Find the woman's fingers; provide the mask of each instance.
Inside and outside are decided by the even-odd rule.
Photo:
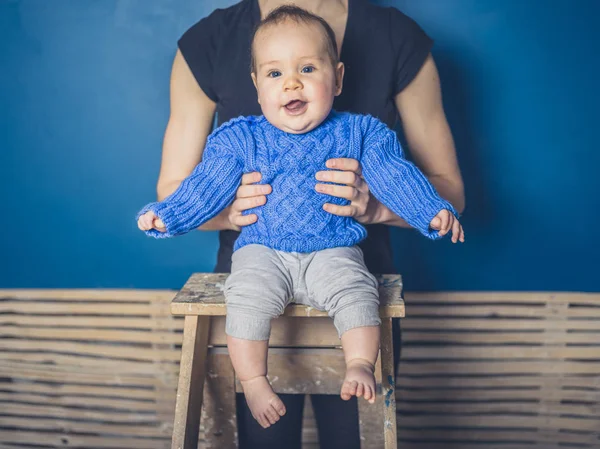
[[[246,185],[255,183],[259,182],[262,178],[262,176],[260,172],[250,172],[252,173],[247,173],[242,175],[241,183],[242,185]]]
[[[329,184],[322,184],[318,183],[315,188],[318,192],[345,199],[352,201],[356,200],[359,196],[360,192],[357,188],[348,186],[341,186]]]
[[[364,182],[361,176],[355,172],[351,171],[340,171],[330,170],[328,171],[320,171],[316,173],[316,179],[319,181],[336,183],[337,184],[341,184],[349,186],[360,187]]]
[[[351,205],[344,206],[336,205],[331,203],[327,203],[323,205],[323,209],[328,212],[335,215],[346,217],[357,217],[357,211],[356,207]]]
[[[368,186],[361,175],[361,168],[358,160],[347,158],[329,159],[326,164],[327,167],[335,170],[327,170],[316,172],[316,179],[324,183],[319,183],[314,187],[317,192],[340,198],[345,199],[351,202],[349,205],[341,206],[329,203],[324,205],[324,210],[335,215],[349,217],[353,217],[360,221],[364,220],[369,206],[370,194]]]
[[[342,171],[350,171],[360,175],[362,174],[362,170],[360,164],[357,159],[345,158],[336,158],[330,159],[325,163],[328,168]]]
[[[231,205],[232,212],[237,213],[241,213],[252,208],[261,206],[265,204],[267,200],[265,195],[258,196],[254,196],[237,198]]]
[[[256,214],[251,214],[245,215],[237,214],[230,217],[230,220],[232,224],[239,228],[246,226],[247,226],[256,222],[258,218]]]
[[[250,185],[241,185],[238,189],[236,194],[236,198],[247,198],[269,194],[272,190],[270,185],[259,185],[254,184]]]

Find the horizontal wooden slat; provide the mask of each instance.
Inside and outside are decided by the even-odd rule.
[[[411,376],[401,373],[397,380],[397,387],[416,388],[414,387],[431,388],[442,387],[459,389],[490,388],[506,387],[508,385],[517,385],[520,387],[535,387],[546,386],[554,388],[569,387],[567,386],[586,388],[596,388],[600,389],[600,379],[596,376],[577,376],[566,374],[549,375],[545,374],[541,374],[534,376],[511,376],[499,374],[494,376],[478,377],[474,377],[470,375],[459,377],[451,377],[444,373],[430,373],[429,377],[423,375],[417,376]]]
[[[510,429],[528,428],[547,429],[552,430],[558,428],[576,431],[584,431],[593,432],[598,430],[598,421],[595,419],[587,419],[556,417],[534,416],[527,416],[525,420],[523,416],[501,415],[495,415],[492,420],[488,416],[475,415],[465,416],[437,414],[413,416],[401,416],[399,419],[403,421],[402,426],[422,429],[451,426],[453,427],[474,428],[480,427]]]
[[[561,292],[529,292],[508,291],[504,292],[405,292],[404,295],[407,305],[418,303],[428,303],[451,304],[455,303],[476,304],[488,303],[499,304],[505,303],[526,304],[530,306],[549,304],[580,304],[592,306],[599,308],[598,299],[599,293]]]
[[[116,305],[109,302],[103,304],[91,303],[42,302],[20,301],[5,301],[0,303],[0,313],[59,315],[69,314],[72,315],[91,315],[114,316],[132,315],[133,316],[149,316],[151,311],[147,304],[140,303],[132,304],[129,303]],[[164,316],[169,316],[168,308],[160,313],[160,309],[152,309],[153,315],[161,314]]]
[[[135,436],[122,436],[118,438],[102,436],[92,436],[76,434],[71,426],[64,426],[60,423],[55,423],[49,420],[37,420],[33,423],[29,420],[16,420],[5,425],[22,429],[22,430],[0,430],[0,441],[7,443],[46,445],[57,447],[65,447],[81,449],[93,448],[98,449],[164,449],[170,445],[170,437],[158,434],[154,431],[138,428]],[[144,438],[140,436],[146,433],[153,433],[155,437],[162,437],[165,439]],[[97,428],[95,432],[104,432],[104,429]],[[0,416],[0,425],[6,420]]]
[[[452,443],[448,443],[444,442],[440,443],[432,443],[428,441],[423,442],[423,441],[416,442],[412,441],[401,441],[399,446],[403,449],[525,449],[529,448],[533,449],[542,447],[536,442],[536,435],[532,435],[529,441],[520,441],[516,443],[473,443],[465,444],[464,442]],[[543,449],[564,449],[565,445],[554,442],[550,442],[543,445]],[[598,445],[581,445],[579,444],[575,446],[565,446],[568,447],[576,447],[584,449],[596,449]]]
[[[586,404],[570,405],[565,405],[558,403],[554,403],[549,405],[536,402],[527,403],[495,402],[466,402],[462,400],[460,393],[456,393],[457,402],[414,402],[406,403],[402,401],[402,394],[397,395],[397,405],[399,414],[404,415],[420,413],[431,414],[437,414],[442,413],[450,415],[471,415],[476,414],[485,415],[489,415],[489,419],[493,420],[495,415],[499,414],[504,415],[529,415],[534,414],[549,417],[564,415],[580,416],[589,418],[600,419],[600,410],[598,406]]]
[[[483,332],[437,332],[433,333],[420,330],[406,330],[402,336],[403,343],[409,344],[413,344],[421,342],[437,342],[445,345],[452,344],[473,345],[494,344],[512,344],[516,343],[523,344],[549,345],[582,344],[596,344],[600,349],[600,329],[597,334],[554,332],[499,332],[495,333]]]
[[[44,328],[21,326],[13,326],[8,325],[0,327],[0,338],[20,338],[24,339],[31,338],[47,340],[69,340],[95,342],[151,343],[162,344],[181,344],[182,340],[182,335],[167,331],[154,330],[150,331],[116,330],[105,330],[50,328]]]
[[[424,316],[433,317],[445,317],[449,315],[467,317],[474,317],[512,318],[516,317],[544,319],[551,320],[562,320],[569,318],[595,319],[600,320],[600,308],[574,308],[576,309],[567,308],[558,311],[550,308],[542,307],[534,308],[523,305],[516,304],[508,306],[457,304],[441,306],[437,304],[426,305],[418,304],[412,304],[407,306],[407,310],[410,316],[415,317],[420,317]]]
[[[471,443],[479,443],[483,444],[488,441],[521,443],[522,442],[541,443],[544,449],[548,443],[566,443],[583,444],[592,442],[595,437],[592,432],[580,433],[559,433],[557,429],[542,430],[532,429],[531,430],[515,428],[508,430],[491,427],[484,429],[469,425],[459,428],[433,428],[419,429],[406,427],[401,416],[399,419],[399,440],[403,442],[409,440],[420,440],[430,442],[436,441],[450,444],[459,441],[465,448],[469,448]]]
[[[411,346],[402,349],[402,356],[404,360],[417,359],[460,359],[464,360],[471,359],[541,359],[548,360],[555,359],[559,360],[570,359],[577,359],[600,360],[600,347],[564,347],[542,346],[511,346],[489,345],[487,346],[474,346],[470,347],[454,346],[419,347]]]
[[[563,400],[574,401],[599,400],[600,395],[596,394],[596,398],[587,391],[563,390],[558,389],[550,391],[547,391],[540,388],[520,388],[517,384],[511,388],[495,389],[463,389],[459,390],[451,389],[407,389],[401,388],[396,391],[397,401],[462,401],[502,401],[549,400],[558,401]]]
[[[92,316],[94,317],[72,315],[68,316],[52,316],[42,315],[38,316],[26,315],[0,315],[0,326],[12,325],[27,326],[34,326],[41,328],[56,327],[86,329],[123,329],[172,330],[181,331],[183,327],[183,317],[161,316],[130,317],[108,316]]]
[[[121,410],[131,412],[137,412],[150,413],[155,412],[161,407],[155,401],[156,394],[152,395],[146,395],[145,401],[138,397],[132,398],[131,394],[140,393],[131,390],[123,391],[111,390],[106,397],[100,397],[86,392],[81,396],[71,396],[63,394],[57,395],[27,393],[5,393],[1,391],[6,389],[4,384],[0,384],[0,408],[10,409],[14,404],[33,405],[37,407],[58,406],[66,408],[70,408],[96,410],[100,409]],[[117,396],[120,392],[122,396]],[[97,389],[93,392],[98,393]]]
[[[341,347],[341,342],[333,322],[330,318],[317,318],[310,320],[301,320],[289,317],[281,317],[271,321],[271,334],[269,342],[270,347],[322,347],[326,346],[331,347]],[[215,316],[211,322],[209,341],[211,345],[220,346],[226,346],[225,321],[225,317]]]
[[[561,330],[584,331],[591,331],[597,334],[600,330],[600,320],[587,320],[579,319],[563,320],[527,319],[487,319],[479,317],[469,318],[441,316],[434,316],[422,318],[416,318],[409,313],[407,318],[402,320],[402,329],[407,331],[422,330],[429,330],[434,332],[456,330],[518,331],[537,330],[546,330],[557,331]]]
[[[42,407],[34,405],[20,404],[11,404],[3,409],[3,415],[15,417],[19,416],[30,417],[69,419],[75,421],[100,421],[99,426],[109,422],[111,426],[117,426],[122,429],[121,432],[129,432],[128,425],[143,425],[143,424],[155,426],[157,423],[157,419],[154,413],[130,412],[121,412],[113,410],[107,411],[98,411],[80,408],[69,408],[58,405],[54,406],[45,405]]]
[[[549,360],[534,361],[528,360],[513,360],[509,361],[501,360],[469,361],[453,360],[427,361],[415,359],[410,361],[402,360],[399,368],[401,373],[412,376],[419,375],[429,375],[443,373],[447,375],[467,374],[476,375],[486,374],[490,375],[505,374],[534,374],[545,373],[596,374],[600,373],[600,361],[578,362],[574,361],[570,362],[564,361],[560,362]]]
[[[70,365],[50,365],[20,360],[3,360],[0,364],[0,377],[12,378],[19,381],[23,380],[27,381],[48,382],[56,384],[88,384],[119,386],[135,386],[139,388],[149,388],[165,384],[171,385],[174,378],[176,384],[178,369],[175,369],[168,373],[164,372],[164,367],[157,368],[154,364],[150,365],[150,370],[145,369],[140,372],[133,369],[129,372],[124,372],[121,364],[109,364],[105,363],[100,366]],[[107,368],[101,372],[100,367]]]
[[[174,298],[177,292],[173,290],[154,290],[132,289],[0,289],[0,298],[13,299],[36,300],[61,301],[100,301],[117,302],[121,301],[150,302],[161,302],[167,304]]]
[[[161,374],[169,374],[178,373],[178,365],[172,362],[166,363],[157,359],[155,362],[146,360],[129,361],[122,358],[108,358],[104,359],[82,355],[66,355],[50,353],[0,352],[0,366],[7,362],[24,362],[42,364],[49,364],[53,363],[61,366],[65,372],[72,370],[80,370],[84,372],[103,373],[114,373],[116,369],[122,374],[156,375],[158,370]],[[90,371],[85,371],[86,367]]]
[[[53,354],[79,354],[83,356],[101,356],[113,359],[121,359],[145,361],[165,361],[178,362],[180,357],[175,351],[151,348],[105,344],[91,344],[72,342],[66,342],[42,340],[6,340],[0,340],[0,351],[11,351],[9,352],[0,352],[0,359],[9,354],[19,351],[32,351],[31,355],[47,351]]]

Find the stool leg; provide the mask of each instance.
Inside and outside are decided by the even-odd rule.
[[[226,350],[212,348],[208,355],[208,374],[205,384],[204,404],[202,410],[202,418],[201,422],[204,428],[205,449],[238,449],[238,436],[236,406],[236,400],[235,375],[229,355]]]
[[[384,433],[385,445],[385,449],[397,449],[396,405],[395,392],[395,377],[393,351],[392,322],[391,318],[383,318],[381,328],[381,379],[383,403]]]
[[[360,437],[361,440],[360,445],[360,449],[380,449],[384,448],[384,402],[385,398],[381,393],[381,377],[382,373],[381,366],[381,349],[375,365],[375,376],[377,391],[376,402],[371,404],[362,398],[358,398],[359,425]]]
[[[361,449],[397,449],[396,416],[395,387],[393,356],[393,347],[391,318],[383,318],[381,328],[381,339],[379,355],[375,367],[375,378],[378,390],[375,404],[370,404],[362,398],[358,398],[359,418],[359,424],[361,439]]]
[[[210,316],[185,316],[182,350],[177,395],[172,442],[172,449],[197,449],[201,407],[202,407],[204,383],[206,375],[206,362],[210,323]]]

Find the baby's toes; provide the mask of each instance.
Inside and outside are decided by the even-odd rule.
[[[363,396],[364,392],[364,386],[361,382],[360,384],[358,384],[356,391],[356,396],[359,397]]]
[[[348,400],[355,394],[356,390],[356,382],[344,381],[341,391],[341,398],[344,400]]]
[[[270,424],[275,424],[280,418],[279,414],[278,413],[273,407],[269,407],[266,411],[265,413],[268,420]]]
[[[286,410],[285,406],[281,400],[278,396],[275,396],[269,401],[272,408],[279,416],[284,416],[286,412]]]

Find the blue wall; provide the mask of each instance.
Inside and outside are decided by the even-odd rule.
[[[105,287],[178,288],[193,271],[212,271],[217,243],[216,234],[196,232],[167,242],[148,239],[137,230],[132,216],[141,205],[152,199],[160,160],[161,141],[168,115],[168,79],[177,37],[189,26],[215,8],[233,3],[228,0],[0,0],[0,185],[2,194],[0,248],[1,254],[0,287]],[[596,132],[600,97],[597,82],[600,2],[591,0],[398,0],[378,3],[396,6],[411,16],[436,40],[434,53],[442,78],[445,106],[453,130],[466,183],[468,208],[464,218],[468,242],[459,248],[446,241],[431,243],[409,231],[394,231],[397,260],[408,289],[521,290],[569,290],[600,291],[600,247],[595,229],[600,222],[600,160]]]

